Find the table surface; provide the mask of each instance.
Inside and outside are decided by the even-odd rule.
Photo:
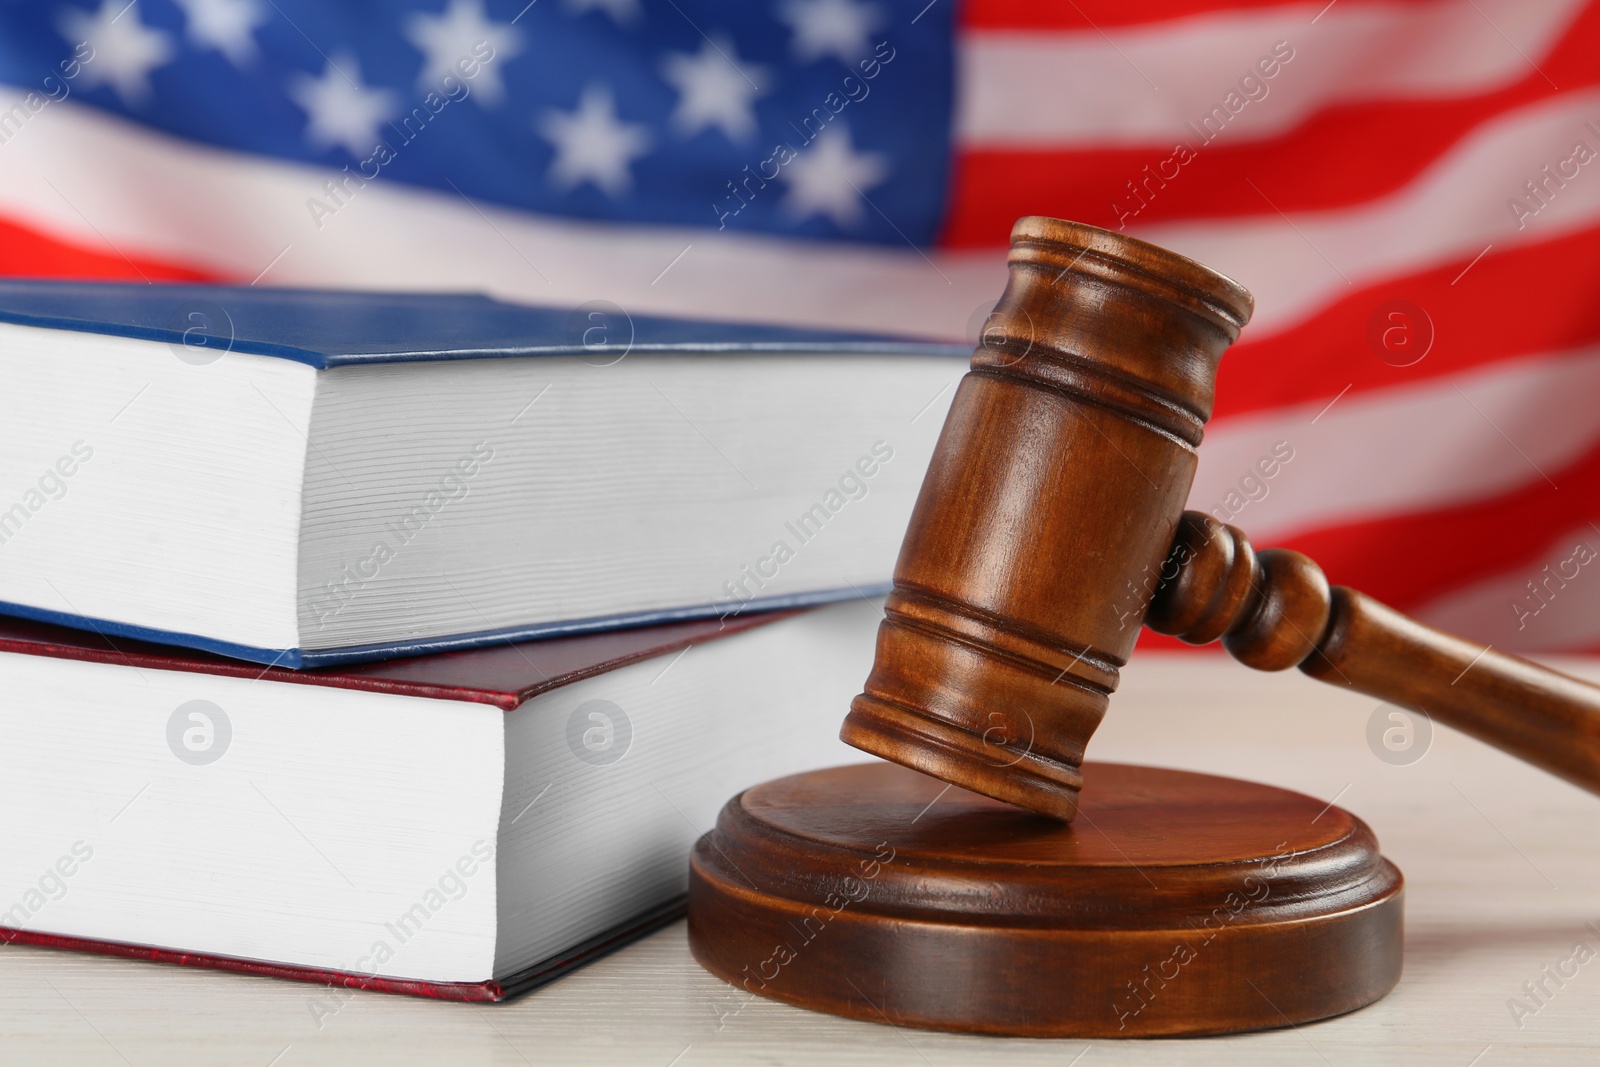
[[[17,946],[0,948],[0,1064],[238,1065],[276,1067],[312,1064],[618,1064],[677,1067],[711,1064],[962,1065],[991,1060],[1012,1066],[1110,1063],[1385,1064],[1496,1065],[1600,1061],[1600,964],[1584,965],[1559,984],[1543,977],[1581,941],[1600,951],[1600,871],[1600,800],[1441,727],[1422,758],[1402,765],[1380,760],[1367,735],[1378,704],[1312,682],[1295,672],[1264,676],[1209,654],[1136,657],[1090,750],[1092,758],[1164,765],[1261,780],[1336,802],[1367,820],[1407,878],[1405,973],[1395,992],[1371,1007],[1343,1017],[1291,1029],[1223,1038],[1149,1041],[1021,1040],[942,1034],[831,1017],[744,996],[700,970],[689,955],[681,922],[517,1002],[487,1006],[447,1004],[376,994],[344,994],[330,1015],[321,987]],[[1600,681],[1600,663],[1565,661],[1561,668]],[[1523,983],[1540,981],[1549,993],[1531,1001]]]

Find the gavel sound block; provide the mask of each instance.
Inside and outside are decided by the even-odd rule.
[[[844,741],[894,762],[803,774],[753,788],[731,800],[691,857],[690,946],[703,966],[754,995],[898,1025],[1038,1036],[1138,1036],[1216,1033],[1298,1023],[1354,1009],[1382,996],[1400,977],[1402,880],[1359,819],[1307,797],[1250,783],[1152,768],[1083,764],[1084,747],[1103,716],[1142,623],[1198,644],[1219,639],[1244,664],[1273,671],[1297,666],[1315,678],[1422,711],[1590,789],[1600,791],[1600,689],[1424,627],[1349,589],[1331,588],[1312,560],[1291,551],[1254,551],[1240,531],[1183,509],[1222,354],[1249,318],[1253,300],[1243,288],[1195,262],[1122,235],[1057,220],[1025,217],[1013,228],[1009,281],[954,400],[903,543],[871,673],[840,732]]]

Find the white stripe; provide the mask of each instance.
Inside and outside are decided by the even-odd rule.
[[[0,214],[50,235],[107,253],[166,260],[248,280],[282,254],[260,284],[487,290],[512,300],[568,304],[607,298],[632,313],[668,313],[961,338],[974,311],[991,307],[1005,284],[1004,255],[997,250],[929,258],[914,250],[742,235],[697,229],[613,225],[551,219],[379,179],[355,193],[346,207],[316,225],[307,202],[324,194],[328,170],[204,147],[166,136],[69,101],[50,105],[0,147]]]
[[[1254,543],[1264,546],[1319,526],[1435,509],[1496,495],[1554,476],[1559,487],[1561,468],[1600,440],[1600,425],[1593,419],[1594,399],[1600,395],[1600,349],[1599,345],[1562,355],[1536,356],[1403,387],[1344,397],[1317,418],[1327,401],[1220,420],[1207,429],[1197,478],[1187,505],[1247,529]],[[1273,477],[1262,479],[1256,464],[1281,440],[1294,454]],[[1252,490],[1260,499],[1244,504]]]
[[[1420,621],[1449,630],[1471,633],[1475,639],[1493,644],[1496,649],[1530,651],[1590,648],[1600,643],[1600,557],[1600,531],[1584,523],[1558,537],[1534,560],[1440,597],[1414,613]],[[1536,588],[1531,592],[1527,583],[1533,582]]]
[[[1439,0],[1426,4],[1343,1],[1312,22],[1325,0],[1309,4],[1217,14],[1126,28],[1055,33],[967,31],[958,39],[959,88],[956,136],[965,147],[1089,147],[1146,144],[1170,148],[1175,138],[1196,143],[1184,123],[1196,124],[1231,91],[1249,101],[1225,123],[1226,142],[1267,138],[1294,127],[1314,112],[1333,105],[1384,99],[1425,99],[1487,92],[1535,74],[1529,63],[1541,61],[1582,6],[1581,0],[1531,3],[1526,0]],[[1264,82],[1256,65],[1279,42],[1287,42],[1293,57]],[[1255,72],[1258,84],[1240,88],[1241,77]]]
[[[1271,190],[1243,189],[1239,195],[1259,197],[1264,213],[1254,218],[1163,225],[1132,229],[1138,236],[1173,249],[1232,276],[1254,293],[1257,310],[1248,332],[1255,339],[1290,327],[1359,287],[1393,276],[1429,270],[1445,262],[1466,263],[1492,243],[1496,251],[1557,237],[1600,222],[1600,159],[1580,168],[1537,214],[1520,222],[1507,205],[1516,196],[1537,207],[1524,191],[1524,184],[1540,176],[1541,168],[1566,159],[1579,140],[1600,151],[1600,89],[1565,94],[1500,116],[1474,130],[1409,185],[1384,198],[1349,209],[1279,215],[1270,208]]]
[[[49,106],[0,148],[0,215],[85,247],[169,260],[249,280],[280,256],[262,283],[488,290],[511,299],[562,304],[606,298],[629,310],[834,326],[960,339],[977,311],[990,307],[1005,283],[1003,252],[931,253],[660,227],[631,227],[552,219],[378,180],[317,227],[307,203],[323,193],[327,170],[184,143],[70,101]],[[1247,218],[1146,228],[1134,232],[1229,273],[1254,291],[1258,308],[1248,336],[1258,337],[1291,327],[1359,285],[1473,258],[1492,242],[1496,250],[1562,235],[1600,222],[1600,163],[1587,166],[1519,231],[1506,203],[1547,163],[1563,159],[1576,139],[1600,140],[1583,122],[1600,119],[1600,90],[1567,94],[1509,113],[1477,129],[1409,186],[1386,198],[1341,211]],[[660,272],[692,241],[694,248],[663,277]]]

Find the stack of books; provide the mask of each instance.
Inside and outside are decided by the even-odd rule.
[[[892,338],[632,316],[604,303],[559,310],[513,306],[482,297],[0,281],[0,714],[9,768],[0,781],[0,939],[463,1000],[496,1000],[531,988],[678,915],[691,845],[730,794],[766,778],[844,760],[836,728],[871,666],[874,634],[902,535],[968,349]]]

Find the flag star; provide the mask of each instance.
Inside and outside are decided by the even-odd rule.
[[[151,95],[150,72],[174,58],[175,48],[167,33],[143,25],[130,0],[102,0],[99,10],[92,15],[78,8],[65,9],[59,20],[59,29],[70,41],[87,43],[93,49],[93,61],[82,63],[81,75],[87,88],[109,83],[128,107],[141,103]]]
[[[548,173],[549,180],[561,190],[571,190],[587,180],[613,198],[627,191],[631,184],[630,167],[633,159],[648,151],[649,139],[645,127],[618,121],[611,92],[603,86],[591,85],[584,89],[575,111],[565,113],[549,108],[535,124],[539,132],[555,146],[556,157]]]
[[[691,136],[711,126],[719,127],[730,141],[744,140],[756,133],[758,128],[753,109],[754,99],[763,92],[758,83],[766,78],[765,68],[748,63],[740,64],[731,41],[706,39],[697,54],[672,53],[665,60],[663,77],[679,92],[679,101],[672,114],[672,122],[684,136]]]
[[[566,8],[575,15],[580,15],[596,10],[604,12],[618,27],[629,28],[642,19],[643,13],[638,0],[566,0]]]
[[[289,94],[308,114],[307,138],[314,144],[322,148],[341,147],[359,159],[369,155],[380,141],[377,128],[397,113],[395,95],[385,90],[367,88],[362,84],[359,63],[353,55],[341,53],[329,59],[320,78],[299,72],[290,80]]]
[[[886,21],[877,5],[849,0],[785,0],[779,6],[776,17],[789,25],[793,34],[791,48],[797,61],[802,65],[831,54],[848,66],[869,53],[868,35]]]
[[[426,57],[417,81],[420,92],[437,89],[445,76],[462,77],[457,65],[465,60],[480,67],[471,81],[474,94],[485,106],[496,105],[504,96],[504,85],[501,76],[502,65],[523,51],[522,32],[509,23],[492,22],[487,18],[483,0],[451,0],[448,9],[437,17],[415,12],[405,22],[405,36]]]
[[[175,0],[185,13],[188,37],[201,48],[213,48],[220,52],[236,67],[242,67],[259,55],[253,35],[255,30],[268,20],[266,10],[257,0]]]
[[[792,217],[801,221],[815,215],[830,217],[842,230],[860,222],[865,189],[879,184],[886,179],[889,169],[882,155],[875,153],[857,153],[852,147],[849,133],[842,122],[826,129],[783,168],[782,175],[789,187],[781,206]]]

